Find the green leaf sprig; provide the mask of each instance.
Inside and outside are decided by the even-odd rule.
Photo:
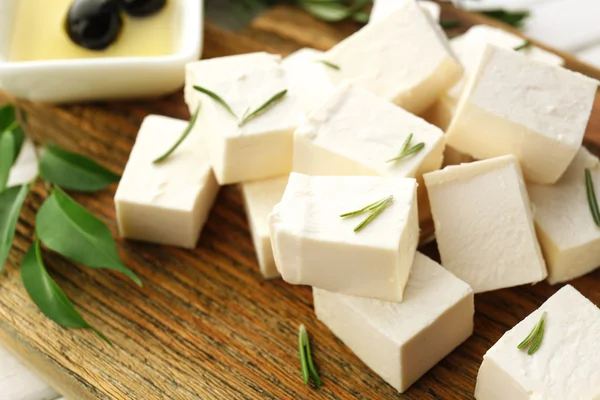
[[[525,10],[519,11],[512,11],[501,9],[496,10],[482,11],[481,13],[486,16],[490,18],[495,19],[502,22],[507,24],[515,28],[522,28],[525,21],[530,15],[529,11]]]
[[[24,139],[24,133],[17,119],[17,111],[13,105],[8,104],[0,107],[0,192],[6,188],[8,182],[10,171],[20,152]]]
[[[1,272],[8,257],[15,236],[18,219],[22,206],[29,191],[29,185],[22,185],[9,188],[0,192],[0,270]]]
[[[382,212],[393,200],[393,196],[391,195],[384,198],[355,211],[345,213],[340,215],[340,217],[345,218],[354,216],[362,214],[366,212],[370,212],[370,214],[358,225],[354,228],[354,232],[358,232],[366,226]]]
[[[600,227],[600,212],[596,196],[594,184],[591,173],[590,169],[586,168],[585,170],[585,174],[586,190],[587,198],[591,214],[594,221],[597,226]]]
[[[185,140],[192,130],[196,122],[201,108],[201,104],[199,104],[191,118],[187,126],[183,132],[178,140],[174,143],[172,147],[167,150],[164,154],[157,158],[153,162],[154,164],[158,164],[162,162],[168,158]]]
[[[531,47],[533,43],[529,40],[527,39],[523,41],[523,43],[513,48],[515,51],[519,51],[527,49]]]
[[[403,144],[400,153],[395,157],[386,161],[388,163],[393,162],[397,162],[411,155],[419,152],[425,147],[425,143],[421,142],[411,147],[410,146],[413,136],[412,132],[407,138]]]
[[[302,377],[305,384],[308,384],[311,378],[312,378],[314,384],[319,387],[322,386],[322,382],[316,369],[313,362],[311,353],[309,340],[307,331],[304,325],[302,323],[299,328],[298,347],[299,345],[299,354],[301,366]]]
[[[340,66],[331,62],[326,60],[321,59],[319,60],[315,60],[315,62],[318,62],[330,68],[338,71],[341,70]]]
[[[109,344],[112,345],[111,341],[99,331],[88,323],[75,308],[69,299],[47,272],[42,257],[40,244],[39,240],[36,240],[25,255],[22,261],[20,273],[23,284],[30,297],[42,312],[47,317],[61,326],[70,328],[83,329],[91,329],[101,338]]]
[[[358,22],[364,23],[368,22],[368,16],[364,11],[367,6],[372,3],[372,0],[355,0],[350,2],[345,0],[297,0],[298,5],[303,9],[319,19],[329,22],[336,22],[351,18]]]
[[[51,143],[47,143],[45,151],[39,161],[39,166],[40,176],[45,180],[66,189],[87,192],[97,191],[106,187],[111,184],[120,180],[120,175],[116,174],[86,157],[78,154],[67,151]]]
[[[49,275],[43,263],[40,242],[44,243],[46,247],[73,261],[92,268],[106,268],[122,273],[141,286],[141,281],[132,271],[125,266],[118,254],[115,242],[107,226],[68,196],[60,187],[86,192],[101,189],[120,179],[119,175],[115,174],[84,156],[69,152],[49,143],[38,163],[41,177],[50,191],[50,195],[44,202],[36,215],[36,234],[38,238],[23,259],[21,266],[21,274],[24,285],[31,298],[43,314],[63,327],[91,329],[110,344],[105,336],[87,323]],[[14,239],[19,215],[31,185],[27,184],[8,188],[0,188],[0,270],[4,266]],[[14,159],[24,139],[24,133],[16,122],[14,106],[0,107],[0,127],[9,127],[0,133],[0,160]],[[8,133],[12,133],[12,139],[5,139]],[[1,177],[5,176],[3,168],[0,172]],[[4,157],[12,153],[13,157]],[[13,161],[8,166],[9,171]]]
[[[264,112],[275,103],[283,98],[287,93],[287,89],[283,90],[279,92],[274,95],[263,104],[254,110],[255,111],[250,112],[250,108],[246,109],[241,118],[238,118],[236,114],[228,104],[222,97],[211,91],[205,88],[198,86],[194,86],[194,89],[208,96],[220,105],[231,115],[238,120],[238,126],[241,127],[250,120],[256,117]]]
[[[539,321],[533,328],[529,334],[517,347],[520,351],[521,350],[528,348],[527,354],[531,356],[538,350],[541,345],[544,335],[545,328],[545,324],[547,313],[544,311],[541,316]]]
[[[454,19],[448,19],[444,20],[440,20],[440,26],[444,29],[454,29],[462,26],[462,22],[460,20]]]

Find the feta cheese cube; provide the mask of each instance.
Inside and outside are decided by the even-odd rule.
[[[501,339],[486,353],[478,374],[475,395],[476,400],[498,400],[502,399],[519,400],[541,399],[548,400],[563,400],[567,399],[592,400],[600,398],[600,316],[600,309],[568,284],[551,297],[538,309],[503,335]],[[538,322],[545,311],[546,313],[544,335],[539,349],[532,355],[517,348]]]
[[[526,178],[537,183],[553,183],[563,174],[581,145],[596,93],[597,81],[566,69],[531,60],[517,52],[486,44],[478,66],[466,85],[453,120],[448,129],[446,137],[448,145],[479,160],[513,153],[518,158]]]
[[[241,126],[239,122],[244,115],[258,109],[275,95],[289,88],[285,71],[280,64],[280,57],[262,53],[226,57],[189,63],[187,69],[185,96],[190,109],[195,111],[200,103],[201,108],[195,129],[206,136],[210,159],[217,181],[221,184],[228,184],[252,180],[261,180],[288,174],[291,170],[293,139],[293,132],[304,118],[304,114],[297,104],[293,95],[289,93],[271,105],[257,116]],[[234,115],[211,97],[194,89],[196,85],[215,93],[227,103]]]
[[[394,177],[419,177],[425,172],[439,169],[442,163],[444,144],[444,134],[440,129],[396,106],[355,85],[343,83],[327,102],[310,114],[305,122],[296,131],[294,137],[294,148],[293,171],[310,175],[380,175]],[[411,146],[422,142],[425,146],[421,151],[397,162],[386,162],[398,155],[409,134],[413,134]]]
[[[334,85],[330,79],[326,69],[331,67],[321,62],[324,58],[324,53],[315,49],[303,48],[285,58],[282,62],[283,67],[287,73],[290,93],[296,97],[300,106],[306,114],[310,113],[314,108],[322,103],[330,96],[334,89]]]
[[[414,179],[406,179],[375,177],[312,177],[292,172],[281,202],[275,206],[269,218],[271,241],[276,265],[284,280],[289,283],[309,285],[332,291],[393,301],[401,301],[416,249],[419,237],[416,198],[416,183]],[[357,210],[393,195],[393,200],[367,225],[358,232],[353,231],[371,212],[366,212],[356,216],[341,218],[341,214]]]
[[[373,7],[370,14],[369,23],[377,22],[387,17],[399,8],[401,4],[398,0],[374,0]],[[418,3],[423,10],[428,13],[433,20],[437,22],[440,20],[441,8],[439,4],[432,1],[421,0]]]
[[[193,131],[174,153],[161,163],[154,164],[153,160],[163,154],[177,141],[189,122],[161,116],[151,115],[144,119],[115,196],[117,219],[121,235],[126,238],[191,248],[195,246],[202,228],[218,192],[219,187],[211,169],[203,140],[197,132]]]
[[[10,171],[7,183],[7,187],[9,187],[26,184],[32,182],[38,174],[38,160],[35,145],[31,140],[26,139],[23,144],[17,158]]]
[[[382,98],[395,103],[408,111],[418,114],[424,111],[434,103],[437,98],[455,84],[462,74],[462,68],[451,51],[444,33],[440,28],[418,5],[414,0],[400,0],[397,10],[380,21],[369,24],[328,51],[325,58],[340,67],[340,71],[328,71],[333,82],[338,84],[345,80],[352,80]]]
[[[477,25],[472,27],[464,34],[455,38],[450,41],[451,47],[457,57],[465,69],[465,73],[462,79],[449,91],[449,95],[457,101],[468,78],[478,66],[478,62],[488,43],[501,48],[513,50],[525,43],[525,39],[501,29],[486,25]],[[534,60],[551,65],[560,66],[564,66],[564,59],[555,54],[533,45],[517,51],[529,59]]]
[[[541,281],[547,277],[546,268],[535,233],[527,192],[517,159],[511,155],[450,167],[424,175],[430,202],[439,250],[444,267],[469,284],[476,293]]]
[[[433,261],[418,252],[415,257],[410,278],[406,288],[404,300],[399,304],[329,292],[317,288],[313,288],[314,304],[317,317],[369,367],[399,392],[403,392],[431,368],[471,335],[473,330],[474,300],[471,288]]]
[[[267,279],[275,278],[280,276],[275,265],[272,251],[269,228],[269,215],[277,203],[281,200],[287,184],[288,176],[261,181],[249,182],[240,184],[251,234],[256,252],[261,273]]]
[[[590,169],[595,186],[597,198],[600,198],[600,164],[598,158],[588,152],[585,148],[581,148],[573,161],[563,176],[553,185],[528,184],[529,195],[534,209],[534,219],[539,240],[548,268],[548,279],[551,284],[567,281],[585,274],[593,270],[600,265],[600,229],[595,223],[591,214],[586,194],[585,173],[586,168]]]

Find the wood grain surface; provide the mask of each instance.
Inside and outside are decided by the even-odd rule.
[[[311,289],[307,287],[291,286],[279,280],[263,281],[259,273],[240,196],[235,187],[223,187],[196,249],[191,251],[118,239],[118,250],[128,266],[145,281],[141,290],[121,276],[105,271],[82,268],[49,251],[44,257],[51,274],[89,322],[109,336],[115,347],[109,347],[91,332],[62,329],[41,315],[28,297],[18,275],[18,266],[32,239],[35,213],[46,195],[43,185],[37,185],[24,206],[14,247],[0,281],[0,341],[68,398],[73,399],[456,399],[471,399],[482,355],[505,332],[550,297],[558,288],[545,283],[476,295],[475,334],[401,396],[366,367],[313,316]],[[118,172],[123,170],[142,119],[151,112],[181,118],[189,118],[181,93],[153,100],[57,106],[20,102],[29,114],[29,132],[40,143],[51,140],[63,147],[83,153]],[[261,16],[242,32],[226,32],[210,24],[206,25],[205,58],[257,51],[268,51],[285,55],[305,45],[325,50],[360,27],[353,23],[325,24],[292,7],[281,6]],[[306,323],[313,345],[313,354],[325,384],[320,390],[302,384],[297,349],[297,326]],[[76,199],[107,224],[117,236],[113,197],[116,186],[93,195],[73,194]],[[600,304],[600,270],[571,283],[595,304]],[[600,156],[600,105],[597,101],[585,144]],[[568,67],[597,76],[598,72],[569,58]],[[457,14],[466,24],[480,22],[480,18],[461,13]],[[444,4],[444,16],[453,18],[457,15]],[[435,257],[435,244],[423,250]],[[11,99],[0,92],[0,103]]]

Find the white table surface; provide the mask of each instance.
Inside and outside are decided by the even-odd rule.
[[[463,6],[478,10],[502,7],[515,10],[524,8],[530,10],[531,14],[523,29],[526,34],[539,41],[568,52],[572,52],[585,62],[600,68],[600,0],[461,0]],[[0,400],[55,400],[60,397],[55,391],[37,377],[5,350],[0,347]]]

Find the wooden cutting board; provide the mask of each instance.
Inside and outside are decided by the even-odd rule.
[[[118,239],[119,251],[128,266],[145,281],[141,290],[117,274],[79,267],[55,254],[46,253],[46,263],[52,275],[88,321],[109,336],[115,347],[109,347],[91,332],[62,329],[41,315],[26,295],[17,268],[32,239],[35,213],[46,195],[43,185],[37,185],[24,206],[13,251],[0,278],[0,341],[68,398],[75,399],[466,399],[471,398],[483,353],[506,331],[536,308],[558,289],[545,283],[476,295],[475,334],[416,383],[408,392],[401,396],[364,365],[313,316],[311,288],[288,285],[280,280],[264,281],[259,274],[240,196],[235,187],[223,187],[196,249],[191,251]],[[118,172],[123,170],[142,119],[151,112],[181,118],[189,118],[181,93],[153,100],[57,106],[20,102],[29,114],[30,134],[39,142],[51,140],[64,147],[85,154]],[[257,51],[287,54],[305,45],[325,50],[360,27],[355,23],[325,24],[292,7],[277,7],[254,20],[249,28],[237,34],[206,25],[205,58]],[[304,322],[312,338],[314,357],[326,385],[318,390],[301,384],[297,347],[297,326]],[[97,194],[73,196],[117,233],[113,200],[115,186]],[[600,304],[600,270],[571,283],[595,304]],[[600,156],[600,104],[596,105],[586,138],[586,145]],[[482,18],[456,12],[444,5],[445,18],[460,18],[467,25],[483,22]],[[600,78],[599,72],[566,56],[569,67]],[[435,245],[429,245],[424,251],[435,256]],[[11,99],[0,92],[0,103]]]

